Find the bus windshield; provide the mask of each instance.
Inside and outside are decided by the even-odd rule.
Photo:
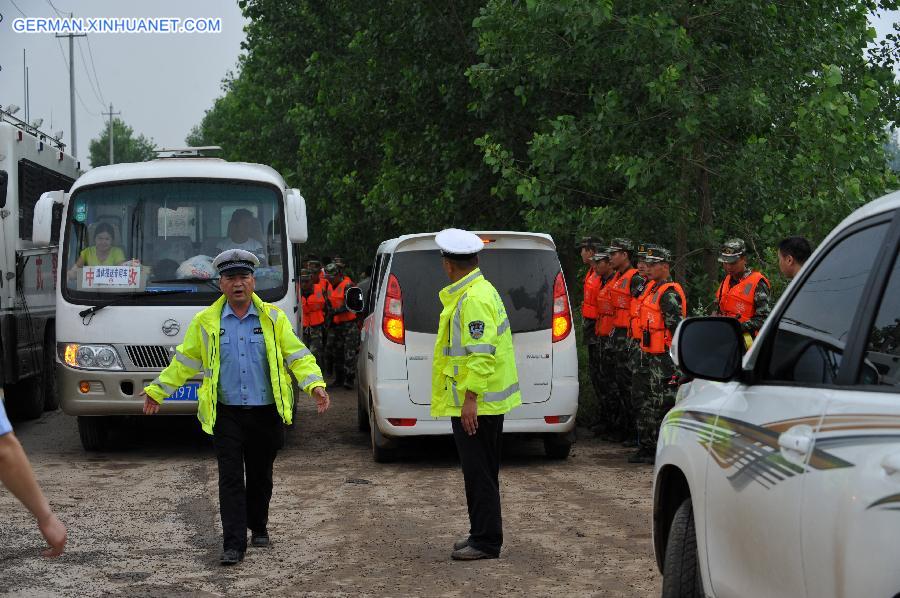
[[[286,294],[288,277],[285,241],[282,234],[282,194],[277,188],[265,184],[241,181],[216,181],[168,180],[113,184],[77,190],[69,201],[63,253],[63,294],[68,300],[91,303],[108,301],[117,295],[139,293],[148,297],[138,302],[155,302],[164,297],[167,303],[207,304],[220,295],[216,284],[218,276],[212,265],[213,258],[225,249],[240,248],[255,253],[260,263],[256,273],[256,292],[266,301],[281,299]],[[156,296],[154,290],[191,289],[186,293]]]

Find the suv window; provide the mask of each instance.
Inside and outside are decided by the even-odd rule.
[[[488,249],[479,254],[479,265],[484,275],[497,289],[505,305],[513,333],[550,329],[551,325],[552,296],[555,277],[561,271],[556,253],[552,250],[526,249]],[[438,292],[449,284],[437,251],[417,250],[394,253],[390,271],[396,275],[402,291],[404,320],[407,331],[436,334],[441,307]]]
[[[895,257],[894,265],[867,344],[865,361],[860,373],[860,384],[875,384],[896,387],[900,386],[900,261]]]
[[[813,270],[804,281],[781,316],[771,348],[770,359],[764,375],[767,380],[795,382],[810,384],[832,384],[836,378],[851,325],[871,270],[888,228],[888,223],[883,223],[854,232],[835,243],[815,265]]]

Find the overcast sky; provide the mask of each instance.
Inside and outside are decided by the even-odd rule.
[[[235,0],[156,0],[152,2],[126,2],[116,0],[0,0],[0,68],[0,105],[16,104],[23,108],[16,116],[24,118],[23,48],[29,69],[30,119],[44,118],[42,129],[49,132],[64,130],[64,142],[70,143],[68,69],[68,40],[57,40],[52,33],[17,33],[12,30],[13,18],[57,16],[53,7],[64,13],[74,11],[76,17],[221,17],[222,33],[184,34],[92,33],[89,43],[82,37],[75,41],[75,79],[80,98],[76,98],[78,156],[84,169],[88,168],[88,144],[105,126],[109,104],[134,131],[152,138],[159,147],[182,147],[189,130],[201,121],[204,113],[221,94],[221,80],[236,66],[245,23]],[[873,23],[882,38],[900,16],[897,11],[880,15]]]

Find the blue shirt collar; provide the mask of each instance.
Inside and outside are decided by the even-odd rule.
[[[222,315],[222,319],[230,315],[231,316],[237,317],[230,304],[226,301],[223,308]],[[255,305],[251,302],[249,309],[245,317],[252,315],[259,316]]]

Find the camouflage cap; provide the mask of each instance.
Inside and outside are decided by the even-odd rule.
[[[334,256],[331,262],[339,266],[343,266],[346,264],[345,263],[342,257]]]
[[[624,238],[613,238],[611,241],[608,249],[610,253],[620,251],[631,251],[634,249],[634,245],[632,241],[628,239]]]
[[[636,257],[638,261],[644,261],[647,254],[648,249],[656,247],[660,247],[655,243],[643,242],[638,242],[636,249]]]
[[[302,268],[300,271],[300,280],[301,282],[311,280],[311,274],[310,270],[306,268]]]
[[[338,276],[340,273],[340,268],[337,264],[332,262],[325,266],[324,270],[325,276]]]
[[[598,246],[602,244],[601,238],[590,236],[586,236],[581,238],[581,239],[575,246],[576,249],[588,248],[589,249],[597,250]]]
[[[314,270],[321,269],[322,267],[322,262],[317,259],[310,259],[306,262],[310,270]]]
[[[595,262],[604,260],[608,260],[610,256],[608,247],[594,247],[594,253],[590,259]]]
[[[653,245],[647,248],[645,259],[646,262],[651,264],[656,263],[671,263],[672,259],[671,251],[657,245]]]
[[[718,261],[722,263],[733,263],[737,261],[746,253],[746,248],[744,240],[739,238],[732,238],[725,241],[722,245],[720,254]]]

